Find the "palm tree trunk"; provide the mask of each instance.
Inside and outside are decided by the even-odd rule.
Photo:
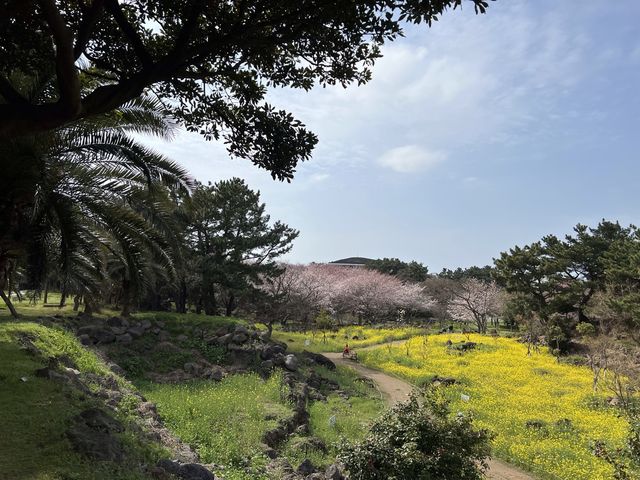
[[[176,301],[176,313],[186,313],[187,309],[186,307],[187,299],[187,291],[186,282],[181,278]]]
[[[122,306],[121,315],[124,317],[129,317],[131,310],[131,300],[130,283],[128,279],[123,279],[122,286]]]
[[[0,289],[0,296],[8,308],[11,314],[14,318],[19,318],[18,312],[17,312],[10,299],[5,293],[4,290]]]
[[[59,304],[59,308],[63,308],[65,306],[66,296],[67,296],[66,285],[63,284],[61,291],[61,296]]]
[[[93,302],[93,299],[85,296],[84,301],[84,313],[89,316],[92,316],[94,312],[98,310]]]

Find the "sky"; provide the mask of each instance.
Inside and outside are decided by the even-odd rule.
[[[373,68],[373,80],[364,86],[317,88],[310,92],[282,89],[269,93],[269,102],[291,112],[320,138],[311,160],[300,165],[292,183],[279,183],[247,161],[230,159],[223,146],[184,131],[169,144],[154,139],[146,141],[189,170],[200,181],[215,181],[236,176],[244,178],[251,188],[259,191],[271,217],[283,221],[301,232],[286,260],[294,262],[323,262],[351,256],[388,257],[420,261],[432,270],[488,264],[502,251],[538,240],[543,234],[568,234],[577,222],[595,226],[602,218],[640,225],[640,161],[640,0],[499,0],[491,4],[487,14],[476,16],[471,5],[445,16],[430,29],[424,26],[406,28],[406,37],[384,47],[383,56]]]

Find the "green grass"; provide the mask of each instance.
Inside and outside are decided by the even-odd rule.
[[[334,462],[337,454],[337,446],[343,439],[356,440],[364,437],[372,421],[379,416],[385,407],[384,402],[376,388],[367,383],[363,382],[356,372],[349,368],[338,366],[334,372],[321,367],[315,370],[324,377],[337,382],[345,392],[351,397],[347,400],[334,393],[327,396],[327,403],[317,401],[310,404],[309,408],[310,418],[310,435],[321,439],[328,448],[326,452],[311,448],[304,448],[307,443],[304,436],[293,436],[284,447],[284,455],[295,467],[305,459],[309,458],[315,466],[325,467]],[[335,417],[335,423],[330,421],[331,417]]]
[[[285,399],[286,388],[277,374],[265,381],[255,374],[229,376],[221,382],[197,381],[176,385],[150,383],[141,383],[140,388],[146,397],[157,404],[158,410],[168,427],[176,433],[182,440],[195,447],[204,463],[213,462],[226,468],[220,472],[228,480],[263,478],[258,470],[268,462],[261,451],[262,437],[266,431],[275,427],[279,418],[289,417],[292,409]],[[254,469],[246,473],[245,468],[249,462]]]
[[[229,480],[267,478],[263,468],[268,461],[262,454],[262,437],[266,431],[276,426],[278,418],[284,418],[291,414],[291,408],[284,398],[286,390],[277,374],[265,381],[253,374],[228,377],[218,384],[207,381],[193,381],[185,384],[175,385],[142,382],[138,385],[145,396],[158,405],[158,410],[169,428],[186,442],[194,446],[205,462],[213,462],[226,468],[219,473]],[[322,376],[338,382],[350,396],[347,401],[335,394],[329,394],[327,402],[312,402],[309,406],[311,435],[318,437],[330,448],[325,452],[301,449],[299,445],[304,445],[304,437],[294,436],[282,447],[282,455],[296,465],[306,458],[310,458],[317,466],[325,466],[333,462],[337,452],[336,445],[342,438],[355,439],[363,437],[371,421],[381,413],[384,404],[375,388],[359,380],[358,375],[350,369],[339,367],[335,372],[320,368],[316,369]],[[332,415],[336,417],[335,426],[331,426],[329,420]]]
[[[382,328],[351,326],[341,328],[336,331],[324,333],[318,331],[298,332],[288,332],[280,330],[274,330],[272,335],[274,339],[288,344],[290,350],[296,352],[304,350],[316,352],[341,352],[347,342],[352,349],[357,349],[412,337],[424,333],[425,329],[414,327],[390,328]]]
[[[243,322],[239,319],[227,317],[207,317],[195,314],[183,314],[163,312],[147,312],[135,315],[134,319],[164,322],[164,329],[172,334],[171,342],[177,349],[157,349],[158,339],[153,335],[146,334],[126,345],[117,343],[110,344],[104,347],[109,357],[126,371],[128,377],[134,379],[144,379],[149,372],[164,374],[177,369],[181,369],[185,363],[194,361],[201,357],[211,363],[221,365],[226,362],[227,354],[225,347],[207,343],[207,336],[213,335],[217,329],[234,325]]]
[[[13,304],[22,319],[32,319],[38,317],[44,317],[58,315],[76,315],[78,312],[73,311],[73,298],[68,298],[64,307],[60,308],[58,306],[60,299],[60,294],[53,292],[48,294],[48,304],[44,304],[41,297],[34,302],[30,301],[30,299],[25,297],[22,301],[18,301],[13,295],[12,300]],[[0,320],[11,318],[9,311],[4,302],[0,300]],[[118,315],[117,311],[110,308],[103,308],[99,314],[95,314],[96,317],[104,317]],[[79,307],[81,312],[83,307]]]
[[[108,368],[93,353],[82,347],[73,335],[59,328],[52,328],[30,322],[19,321],[0,322],[0,339],[16,341],[21,337],[31,340],[45,358],[67,355],[77,365],[78,371],[90,373],[105,374],[109,373]]]
[[[37,480],[84,479],[107,480],[113,479],[130,480],[146,478],[140,465],[157,461],[164,452],[159,446],[142,442],[131,430],[118,436],[127,449],[127,458],[122,465],[106,462],[91,462],[74,452],[64,433],[72,422],[72,418],[86,408],[95,404],[91,399],[59,382],[34,376],[34,372],[45,365],[47,357],[67,355],[75,362],[81,372],[103,374],[108,370],[96,356],[81,347],[72,335],[60,330],[46,327],[28,322],[0,322],[0,411],[2,415],[2,434],[0,438],[0,478],[8,480]],[[31,355],[21,347],[20,338],[27,338],[43,351],[43,357]],[[128,413],[122,412],[118,418],[126,424],[131,421]]]
[[[123,368],[130,379],[144,379],[149,372],[164,374],[183,367],[185,363],[192,362],[199,356],[213,364],[224,364],[227,354],[224,346],[210,345],[196,337],[189,337],[184,341],[173,340],[176,350],[164,350],[155,348],[158,342],[156,337],[152,335],[145,335],[126,345],[115,343],[103,347],[109,358]],[[197,355],[193,353],[197,350]]]
[[[209,316],[202,314],[191,313],[181,314],[174,312],[138,312],[131,315],[132,320],[138,320],[165,321],[167,330],[173,333],[182,333],[184,329],[213,328],[244,323],[244,320],[235,317]],[[60,300],[60,294],[52,291],[48,296],[48,304],[44,304],[41,297],[34,302],[25,297],[22,301],[17,301],[14,294],[12,301],[22,319],[32,319],[38,317],[52,317],[56,315],[75,316],[78,312],[73,311],[73,299],[69,298],[66,305],[61,308],[57,306]],[[119,310],[107,306],[101,308],[100,313],[94,313],[94,317],[101,318],[121,315]],[[10,320],[10,314],[4,302],[0,301],[0,320]],[[80,311],[84,310],[82,305]]]
[[[222,364],[225,360],[224,348],[208,344],[204,339],[206,334],[210,334],[220,328],[246,322],[235,317],[209,316],[192,313],[182,314],[171,312],[139,312],[131,316],[130,322],[146,320],[164,322],[164,329],[173,334],[172,342],[183,351],[158,351],[155,347],[157,340],[149,334],[134,340],[130,345],[112,344],[105,347],[108,357],[121,366],[130,378],[142,378],[146,372],[166,373],[182,367],[186,363],[194,360],[191,350],[198,350],[203,358],[214,364]],[[60,299],[59,293],[49,293],[49,306],[45,306],[41,300],[33,303],[26,299],[21,302],[13,300],[22,320],[34,320],[38,318],[46,318],[54,323],[65,323],[66,319],[58,319],[53,316],[76,316],[72,303],[60,309],[56,306]],[[49,336],[58,335],[47,344],[37,346],[50,356],[56,355],[51,346],[59,349],[57,355],[73,353],[77,356],[82,356],[85,351],[74,339],[70,343],[64,335],[53,333],[59,330],[52,330]],[[15,323],[4,304],[0,302],[0,321]],[[119,315],[118,311],[104,307],[100,313],[93,315],[98,319]],[[92,354],[76,359],[79,367],[85,367],[84,362],[96,361]],[[177,335],[186,334],[187,340],[177,340]],[[96,370],[91,370],[95,373],[102,373]]]

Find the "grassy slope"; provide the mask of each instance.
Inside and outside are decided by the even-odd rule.
[[[230,324],[242,323],[242,320],[228,317],[214,317],[192,314],[181,314],[162,312],[142,312],[133,316],[134,319],[141,320],[161,321],[165,323],[164,329],[173,335],[171,342],[180,350],[161,350],[155,348],[158,343],[157,337],[150,335],[145,335],[126,345],[115,343],[109,344],[104,348],[109,358],[120,366],[126,371],[128,378],[134,380],[143,379],[148,372],[165,373],[182,368],[185,363],[194,361],[195,357],[192,351],[196,351],[205,359],[214,365],[224,363],[226,357],[225,348],[220,346],[210,345],[204,340],[205,333]]]
[[[144,395],[158,405],[158,410],[169,427],[185,441],[195,446],[204,462],[213,462],[225,468],[219,472],[228,480],[243,480],[267,478],[263,468],[268,461],[262,454],[262,435],[275,426],[278,419],[291,414],[290,405],[284,400],[286,392],[277,373],[265,382],[255,374],[229,377],[216,385],[212,382],[198,381],[180,385],[158,384],[148,382],[139,384]],[[345,437],[353,440],[363,436],[369,423],[380,413],[384,405],[375,388],[358,381],[358,376],[349,369],[341,368],[334,372],[318,367],[319,374],[339,383],[342,389],[351,396],[347,401],[335,394],[329,394],[327,403],[313,402],[309,404],[311,434],[320,438],[329,446],[329,451],[302,450],[296,446],[304,437],[294,436],[282,448],[282,455],[296,465],[306,458],[310,458],[317,466],[326,466],[335,460],[336,451],[335,444]],[[336,415],[335,427],[330,425],[329,417]]]
[[[147,383],[140,386],[145,396],[157,404],[158,410],[169,428],[176,432],[184,441],[194,446],[205,463],[212,462],[225,467],[222,472],[227,480],[261,478],[258,468],[267,462],[260,449],[262,436],[266,431],[276,426],[277,420],[291,414],[291,408],[284,399],[285,392],[278,374],[265,381],[253,374],[228,377],[218,384],[208,381],[196,381],[178,385]],[[253,468],[247,473],[244,468],[250,463]]]
[[[66,354],[74,359],[82,371],[104,373],[107,369],[95,356],[80,345],[73,336],[57,329],[48,328],[28,322],[15,322],[9,319],[6,309],[0,308],[0,381],[10,388],[0,390],[0,411],[8,412],[8,434],[0,440],[0,472],[8,479],[128,479],[143,478],[135,468],[114,469],[113,465],[91,465],[72,451],[64,433],[72,417],[88,405],[84,399],[69,399],[62,386],[48,380],[33,377],[33,372],[44,364],[20,350],[16,342],[16,332],[29,332],[44,340],[37,342],[38,347],[51,356]],[[266,382],[254,375],[233,376],[218,384],[202,380],[180,385],[163,385],[137,380],[140,391],[155,402],[168,427],[197,448],[204,461],[226,465],[223,474],[228,480],[261,478],[262,468],[268,460],[259,453],[262,434],[276,424],[276,419],[288,414],[291,408],[282,398],[278,376]],[[296,437],[283,446],[283,453],[295,464],[308,456],[318,465],[327,465],[335,459],[335,444],[342,438],[356,439],[363,435],[370,421],[381,412],[383,405],[376,390],[360,382],[351,370],[339,368],[335,373],[321,368],[321,374],[339,383],[350,396],[348,401],[328,391],[328,403],[314,402],[310,404],[311,434],[321,438],[329,447],[328,452],[301,451],[295,447]],[[295,334],[296,342],[288,342],[292,351],[307,349],[318,351],[341,350],[345,334],[351,345],[360,347],[408,337],[420,331],[415,329],[383,330],[356,327],[343,329],[325,343],[318,336]],[[214,328],[243,320],[192,314],[182,315],[160,312],[140,312],[133,318],[165,321],[167,331],[175,335],[185,332],[189,337],[183,347],[197,341],[197,332],[202,328]],[[142,372],[149,361],[166,371],[182,364],[188,358],[169,358],[170,354],[143,356],[145,337],[125,349],[118,345],[109,346],[115,360],[127,363],[131,372]],[[74,314],[70,305],[61,309],[23,302],[15,304],[25,321],[45,316]],[[155,447],[139,445],[132,439],[126,439],[138,453],[135,458],[152,462],[159,457]],[[274,337],[284,340],[291,338],[289,333],[275,333]],[[104,310],[99,316],[117,315],[116,311]],[[336,415],[335,427],[329,425],[329,417]],[[51,304],[59,301],[55,294],[48,297]],[[312,339],[312,346],[303,345],[306,338]],[[133,413],[122,412],[124,421]],[[25,384],[19,378],[26,375],[29,379]],[[360,340],[351,340],[355,334]]]
[[[324,467],[334,462],[337,452],[337,446],[343,439],[354,440],[363,438],[370,424],[384,409],[385,405],[378,391],[372,386],[361,381],[360,377],[350,368],[338,366],[333,372],[325,368],[315,368],[316,372],[325,377],[338,383],[344,391],[348,393],[349,398],[345,399],[334,393],[324,392],[327,396],[327,402],[314,402],[309,405],[310,419],[310,435],[320,438],[329,449],[325,452],[314,449],[302,449],[298,446],[304,444],[303,437],[293,436],[283,448],[285,457],[295,466],[306,458],[310,459],[314,465]],[[335,417],[335,423],[330,421],[330,417]]]
[[[434,375],[455,377],[461,384],[446,388],[454,408],[473,412],[477,424],[496,432],[494,447],[498,456],[529,469],[545,478],[568,480],[609,480],[612,474],[610,467],[591,453],[591,442],[595,439],[602,439],[613,445],[620,445],[626,435],[626,423],[616,415],[615,411],[601,407],[605,394],[594,397],[591,390],[591,373],[587,368],[558,364],[554,357],[544,352],[527,357],[525,346],[511,339],[472,335],[471,340],[480,343],[479,349],[462,355],[448,352],[445,343],[450,338],[454,343],[467,339],[456,334],[419,337],[411,340],[409,357],[404,346],[382,348],[361,353],[360,359],[366,365],[395,374],[417,384],[425,383]],[[527,428],[526,421],[541,420],[545,426],[541,429]],[[469,402],[462,401],[461,394],[470,395]]]
[[[46,360],[31,355],[20,346],[19,338],[26,335],[47,356],[68,355],[77,365],[80,372],[106,373],[106,367],[91,353],[80,346],[73,336],[62,331],[27,322],[15,322],[4,320],[0,321],[0,411],[3,419],[0,440],[0,478],[10,480],[97,479],[131,479],[146,478],[139,466],[145,463],[155,462],[163,452],[159,446],[141,442],[132,435],[125,433],[120,438],[128,449],[128,461],[119,466],[107,462],[91,463],[73,451],[65,433],[75,415],[84,409],[93,405],[92,400],[58,382],[34,376],[35,370],[44,366]],[[126,424],[131,421],[132,412],[122,410],[118,418]]]

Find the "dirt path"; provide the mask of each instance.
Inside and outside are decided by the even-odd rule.
[[[382,394],[390,405],[394,405],[406,399],[413,389],[411,384],[403,380],[375,370],[371,369],[347,359],[343,359],[341,353],[331,352],[327,352],[322,354],[337,364],[350,367],[357,371],[361,376],[373,380]],[[495,459],[489,461],[489,469],[487,473],[487,479],[494,480],[536,480],[534,477],[512,466]],[[372,349],[380,345],[365,348]],[[398,341],[392,343],[402,343]]]

